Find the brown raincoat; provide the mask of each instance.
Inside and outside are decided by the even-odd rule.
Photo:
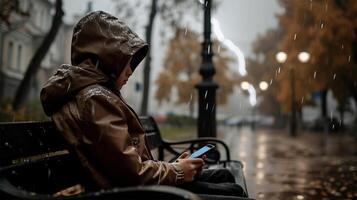
[[[144,131],[134,110],[124,101],[115,85],[114,81],[122,71],[128,61],[132,57],[131,66],[133,70],[144,59],[149,46],[144,42],[122,22],[116,18],[102,11],[90,13],[80,20],[74,28],[72,42],[72,65],[62,65],[48,81],[41,91],[41,100],[45,113],[51,117],[59,131],[69,143],[73,145],[83,165],[101,189],[113,186],[123,186],[157,184],[175,185],[183,181],[183,175],[182,171],[177,164],[158,161],[154,161],[152,156],[146,145]]]

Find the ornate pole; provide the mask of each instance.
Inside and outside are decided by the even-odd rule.
[[[202,81],[196,85],[199,95],[198,101],[199,107],[198,119],[197,123],[198,127],[198,137],[216,137],[216,90],[218,86],[212,79],[215,73],[215,70],[212,61],[213,52],[212,54],[211,29],[211,0],[205,0],[203,5],[204,11],[204,40],[202,44],[202,63],[199,71],[202,77]]]

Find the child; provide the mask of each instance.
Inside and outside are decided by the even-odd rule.
[[[48,81],[41,92],[41,100],[45,113],[51,117],[60,133],[74,148],[82,164],[99,188],[107,188],[115,186],[129,186],[158,184],[178,186],[188,189],[195,188],[192,184],[200,181],[194,177],[203,177],[202,169],[204,162],[202,158],[187,159],[188,154],[184,153],[173,163],[154,160],[146,145],[144,131],[136,113],[124,100],[120,93],[120,89],[125,85],[131,74],[146,55],[148,50],[148,45],[142,40],[123,23],[113,16],[100,10],[88,14],[80,20],[74,28],[73,33],[71,55],[72,65],[62,65]],[[213,179],[230,172],[217,170],[206,174],[204,184],[210,184],[208,177]],[[243,190],[237,185],[230,183],[238,187],[234,190],[217,192],[223,194],[241,195]],[[225,182],[234,182],[233,176],[229,173],[230,181],[226,178]],[[205,186],[197,186],[199,192]]]

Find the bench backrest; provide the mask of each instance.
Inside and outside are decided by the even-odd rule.
[[[150,149],[151,150],[155,149],[163,145],[163,141],[158,127],[153,117],[149,116],[141,116],[139,117],[145,131],[146,137],[147,142]]]
[[[0,170],[3,176],[5,175],[7,180],[15,186],[37,193],[52,194],[55,192],[72,185],[85,182],[89,180],[76,156],[70,152],[70,147],[57,131],[52,121],[44,122],[16,122],[0,123]]]
[[[9,166],[7,165],[15,164],[21,160],[26,162],[28,159],[35,158],[39,156],[44,155],[48,157],[53,155],[59,152],[66,150],[68,146],[64,139],[58,134],[56,133],[56,129],[52,121],[47,121],[45,122],[16,122],[0,123],[0,167]]]
[[[52,121],[46,121],[44,122],[5,122],[0,123],[0,172],[11,168],[11,172],[7,175],[7,179],[14,185],[38,193],[44,193],[51,194],[66,186],[70,186],[79,182],[90,182],[90,178],[87,177],[76,156],[70,151],[70,147],[60,134],[58,134],[55,126]],[[140,120],[146,132],[147,142],[150,149],[156,149],[163,144],[158,127],[152,117],[140,117]]]

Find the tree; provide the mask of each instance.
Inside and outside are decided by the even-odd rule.
[[[12,13],[16,13],[21,16],[27,17],[29,16],[29,12],[24,10],[23,11],[21,7],[20,9],[20,4],[19,0],[4,0],[0,1],[0,8],[1,6],[0,13],[0,17],[1,21],[4,21],[7,26],[10,27],[11,27],[10,17]]]
[[[151,57],[152,57],[150,49],[152,42],[152,33],[155,20],[157,15],[161,17],[161,19],[169,26],[165,26],[162,30],[168,27],[175,28],[179,26],[181,21],[184,17],[184,14],[187,14],[190,10],[194,15],[199,11],[200,5],[199,1],[183,0],[168,1],[164,0],[151,0],[150,6],[150,10],[148,16],[148,22],[145,28],[145,38],[149,45],[149,49],[148,53],[144,62],[143,83],[143,93],[141,105],[141,115],[147,115],[149,97],[150,85],[151,61]],[[116,1],[119,14],[123,13],[127,16],[132,16],[132,14],[136,9],[133,8],[133,4],[135,8],[141,4],[136,1],[136,3],[128,3],[128,1]],[[213,4],[213,8],[217,7],[217,3]]]
[[[286,31],[284,37],[281,42],[281,48],[288,52],[289,57],[286,63],[286,65],[294,68],[297,76],[296,84],[299,89],[296,101],[310,93],[316,91],[323,91],[325,94],[327,90],[331,89],[334,95],[340,103],[345,102],[348,97],[356,93],[356,88],[354,85],[357,79],[356,62],[351,59],[356,38],[356,25],[355,21],[356,1],[336,1],[332,0],[308,1],[292,1],[280,0],[281,4],[286,10],[279,18],[280,24]],[[298,62],[297,56],[300,51],[306,51],[310,53],[311,57],[311,61],[303,65]],[[289,80],[285,70],[285,79],[280,80],[285,83]],[[323,117],[326,117],[326,107],[322,107]],[[283,101],[287,99],[282,94],[279,99]],[[347,8],[342,4],[350,6]],[[341,92],[341,89],[348,92]],[[283,91],[289,89],[285,88]]]
[[[56,11],[52,23],[50,30],[42,42],[40,46],[32,58],[28,66],[25,74],[23,79],[20,84],[16,92],[14,101],[13,102],[13,109],[18,110],[22,104],[23,104],[27,97],[30,89],[30,85],[31,80],[37,73],[41,65],[42,61],[49,49],[56,36],[59,29],[62,23],[62,18],[64,14],[62,7],[62,0],[56,0],[55,5],[55,9]]]
[[[156,91],[155,96],[156,100],[160,103],[171,100],[172,91],[175,87],[178,93],[176,101],[177,104],[185,104],[189,103],[190,107],[190,115],[193,116],[193,106],[197,96],[195,92],[195,86],[201,79],[199,72],[199,68],[201,61],[201,46],[199,42],[199,35],[196,33],[186,28],[177,28],[174,37],[169,41],[168,50],[164,61],[163,68],[156,81],[158,88]],[[228,97],[233,91],[234,76],[229,76],[233,73],[228,68],[229,63],[234,61],[232,58],[226,55],[227,50],[219,45],[219,41],[214,41],[212,49],[215,53],[213,60],[216,70],[215,80],[220,86],[217,95],[218,99],[217,104],[226,104]]]

